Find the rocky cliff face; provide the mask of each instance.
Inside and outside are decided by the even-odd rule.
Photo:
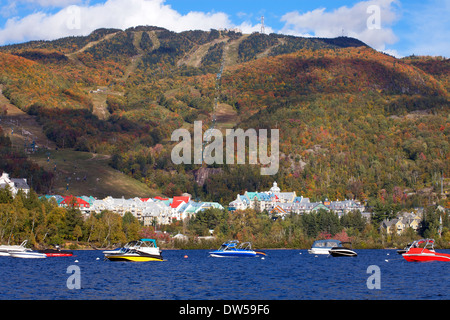
[[[193,172],[195,173],[194,174],[195,180],[196,181],[198,185],[203,186],[206,180],[212,175],[222,173],[222,169],[220,168],[205,168],[203,167]]]

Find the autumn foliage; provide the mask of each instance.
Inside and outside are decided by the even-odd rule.
[[[386,201],[407,206],[424,205],[436,199],[442,178],[450,177],[449,71],[450,60],[444,58],[414,57],[400,59],[375,51],[356,39],[346,38],[327,39],[255,34],[251,35],[214,30],[176,33],[158,27],[139,27],[126,30],[101,29],[88,36],[10,46],[0,48],[0,83],[4,86],[3,93],[13,104],[35,116],[44,127],[46,135],[60,147],[111,154],[111,166],[171,196],[184,192],[210,200],[220,200],[225,204],[234,199],[237,192],[267,189],[275,179],[283,190],[291,190],[315,200],[352,198]],[[193,120],[203,120],[206,129],[211,123],[216,97],[236,113],[235,128],[280,128],[281,171],[274,177],[261,177],[256,167],[222,166],[200,186],[194,181],[199,165],[174,165],[170,159],[171,133],[180,126],[192,129]],[[225,66],[219,84],[217,80],[221,59],[225,59]],[[421,196],[423,190],[431,190],[433,197]],[[92,93],[93,88],[104,87],[104,93]],[[106,115],[98,118],[98,110]]]

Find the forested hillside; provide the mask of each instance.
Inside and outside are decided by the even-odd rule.
[[[450,161],[450,106],[449,102],[450,60],[438,57],[412,57],[398,59],[376,51],[355,39],[343,37],[334,39],[304,38],[274,34],[242,34],[230,31],[189,31],[177,33],[156,27],[136,27],[126,30],[100,29],[85,37],[72,37],[51,41],[39,41],[0,47],[0,80],[4,95],[13,104],[37,118],[48,138],[56,143],[57,147],[110,155],[110,165],[168,196],[189,192],[195,197],[227,203],[244,191],[265,190],[276,180],[283,191],[293,191],[316,200],[354,198],[370,202],[386,201],[407,206],[423,206],[431,202],[441,201],[441,187],[449,191]],[[259,168],[253,165],[219,166],[181,165],[174,165],[169,157],[174,143],[169,140],[173,130],[182,127],[192,129],[194,120],[203,120],[204,130],[211,125],[213,118],[217,119],[216,128],[263,128],[280,130],[280,170],[276,176],[261,176]]]

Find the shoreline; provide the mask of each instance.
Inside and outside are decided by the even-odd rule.
[[[179,248],[166,248],[160,247],[161,250],[168,251],[173,251],[182,250],[186,251],[191,250],[214,250],[216,249],[210,248],[191,248],[187,249]],[[258,248],[258,250],[308,250],[311,248]],[[68,249],[62,248],[62,250],[81,251],[97,251],[112,250],[110,249],[94,249],[90,248]],[[399,248],[359,248],[361,249],[356,248],[355,250],[399,250]],[[445,250],[445,247],[441,249]]]

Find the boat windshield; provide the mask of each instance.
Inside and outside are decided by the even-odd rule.
[[[136,246],[138,243],[138,241],[132,241],[128,243],[123,247],[126,248],[130,248]]]
[[[218,251],[229,251],[236,250],[237,248],[237,244],[240,242],[236,240],[232,240],[234,241],[229,241],[222,244]]]

